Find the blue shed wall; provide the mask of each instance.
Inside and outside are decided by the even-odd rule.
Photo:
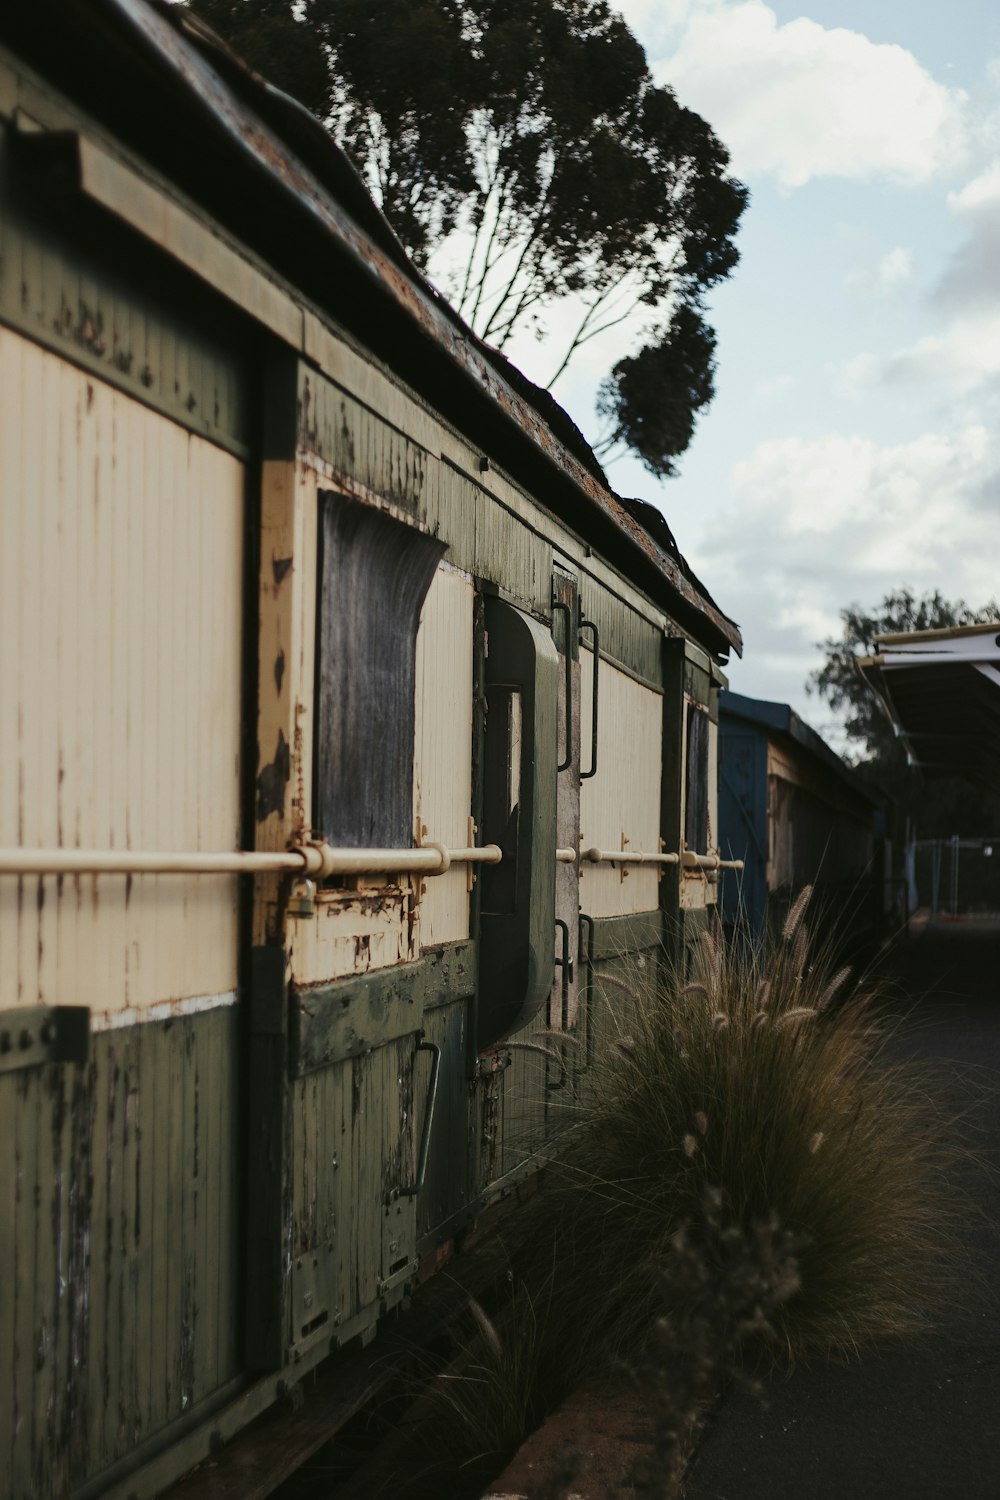
[[[723,858],[744,860],[743,871],[722,871],[719,897],[722,918],[728,925],[742,919],[755,931],[763,934],[767,908],[768,800],[768,746],[767,731],[721,709],[719,724],[719,843]]]

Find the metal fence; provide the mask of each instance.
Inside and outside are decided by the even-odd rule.
[[[929,907],[933,916],[1000,915],[1000,834],[992,837],[968,838],[958,837],[918,840],[912,846],[912,873],[917,905]]]

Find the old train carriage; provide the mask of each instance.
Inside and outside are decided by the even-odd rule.
[[[720,909],[726,924],[745,924],[760,934],[769,920],[780,922],[797,892],[808,883],[816,886],[813,915],[852,948],[870,947],[881,939],[889,919],[893,893],[890,844],[887,839],[884,801],[786,704],[755,699],[724,689],[720,695],[719,779],[720,842],[727,857],[743,862],[740,870],[722,869]]]
[[[474,340],[411,267],[325,132],[177,16],[137,0],[62,0],[0,12],[0,1475],[12,1496],[153,1495],[335,1350],[368,1338],[426,1261],[538,1160],[568,1073],[510,1040],[544,1027],[578,1035],[572,1083],[599,1039],[592,1002],[602,975],[691,941],[715,899],[718,666],[740,637],[684,565],[663,525],[616,499],[560,409]]]

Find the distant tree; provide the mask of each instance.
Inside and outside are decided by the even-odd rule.
[[[918,596],[905,587],[888,594],[869,611],[856,604],[840,611],[843,627],[840,639],[830,638],[819,644],[825,655],[824,665],[809,676],[807,690],[824,698],[842,718],[847,736],[855,748],[859,772],[893,799],[902,815],[925,837],[1000,831],[1000,800],[990,798],[959,778],[942,776],[928,779],[908,765],[905,751],[880,703],[857,669],[857,658],[876,654],[876,636],[890,633],[942,628],[1000,620],[1000,605],[994,599],[975,609],[960,599],[949,602],[939,591]]]
[[[192,0],[195,10],[260,71],[297,96],[324,120],[350,154],[414,261],[437,281],[476,333],[502,350],[520,329],[545,333],[545,316],[557,303],[573,308],[573,322],[553,362],[549,387],[561,376],[578,348],[628,319],[637,327],[637,352],[617,366],[600,399],[613,442],[632,445],[654,474],[670,474],[693,429],[680,408],[681,399],[704,405],[711,395],[711,336],[700,316],[704,295],[737,265],[735,234],[748,191],[728,174],[728,154],[703,118],[681,106],[670,89],[653,84],[641,46],[606,0],[294,0]],[[661,392],[672,369],[682,377],[683,398],[672,392],[670,417],[655,421],[646,378]]]

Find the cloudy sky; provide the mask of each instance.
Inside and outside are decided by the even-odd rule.
[[[656,75],[714,126],[753,196],[740,233],[741,265],[710,303],[719,339],[717,394],[676,479],[660,486],[632,459],[619,460],[608,471],[616,489],[660,503],[684,551],[719,603],[743,628],[746,656],[729,673],[735,690],[789,702],[836,744],[840,741],[826,704],[804,693],[805,678],[821,659],[814,643],[839,630],[838,609],[854,601],[870,605],[902,583],[980,604],[1000,593],[1000,14],[994,0],[953,0],[949,6],[906,0],[618,0]],[[553,392],[592,433],[594,385],[621,349],[592,347]],[[539,353],[526,347],[516,353],[530,373]]]

